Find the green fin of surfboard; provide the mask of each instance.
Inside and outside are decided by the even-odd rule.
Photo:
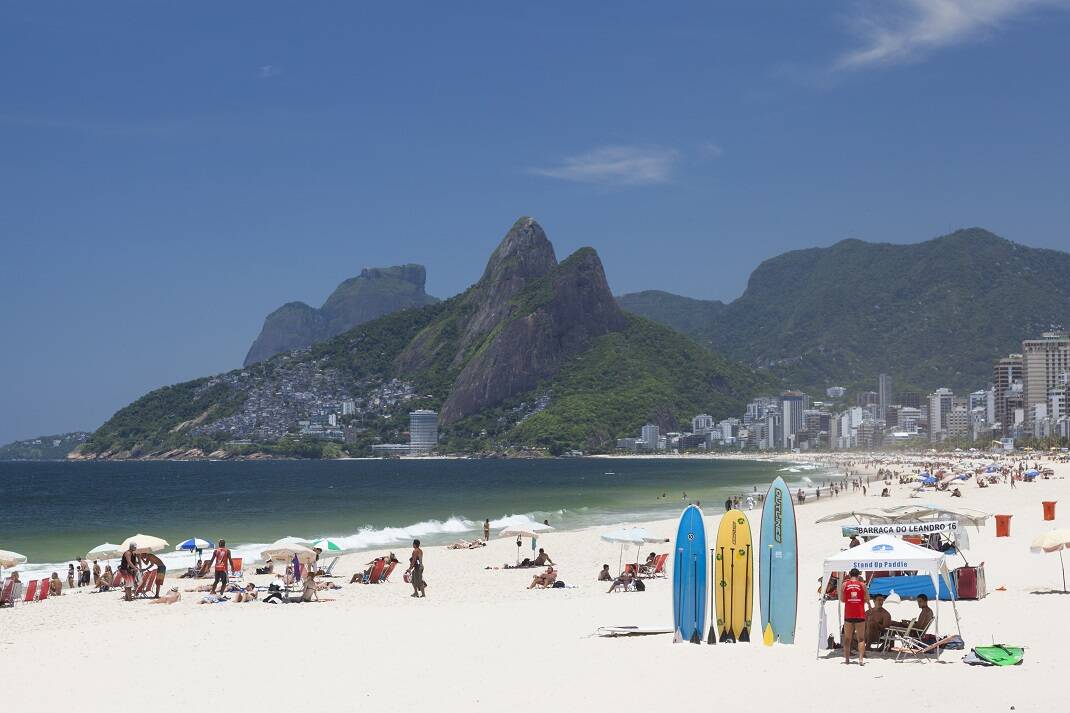
[[[771,625],[768,622],[763,633],[763,641],[764,645],[769,646],[773,646],[775,638]]]

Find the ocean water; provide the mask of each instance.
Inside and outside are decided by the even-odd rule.
[[[809,485],[824,475],[820,470],[785,467],[784,462],[634,458],[630,459],[486,460],[352,460],[348,461],[23,463],[0,461],[0,548],[24,553],[30,561],[19,569],[28,572],[66,570],[66,563],[104,542],[118,543],[138,532],[162,537],[173,545],[194,535],[212,541],[224,537],[237,555],[254,560],[263,546],[287,535],[307,539],[328,537],[348,549],[402,549],[415,537],[430,545],[481,536],[483,518],[490,518],[493,532],[508,525],[547,520],[558,530],[676,516],[687,502],[700,501],[707,512],[721,512],[726,497],[765,489],[776,475],[784,476],[790,486]],[[172,553],[163,558],[172,566],[189,566],[193,558],[187,553]]]

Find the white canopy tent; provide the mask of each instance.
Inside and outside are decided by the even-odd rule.
[[[943,579],[949,591],[954,591],[943,553],[916,545],[891,535],[880,535],[869,541],[827,557],[824,562],[818,617],[820,626],[824,613],[826,583],[834,572],[847,572],[854,568],[864,573],[878,571],[915,571],[926,574],[930,577],[937,595],[934,599],[935,631],[939,631],[939,578]],[[951,602],[956,620],[956,631],[961,636],[957,609],[954,598]],[[838,602],[837,606],[838,622],[842,625],[842,612]],[[818,655],[822,643],[819,636]],[[840,599],[838,587],[837,600]]]

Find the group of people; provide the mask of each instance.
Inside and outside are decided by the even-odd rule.
[[[879,594],[870,597],[866,586],[858,569],[851,569],[842,589],[841,598],[844,604],[844,621],[842,643],[846,665],[851,663],[852,649],[857,649],[858,665],[864,665],[865,652],[872,647],[880,645],[886,631],[891,627],[918,632],[926,632],[935,615],[928,603],[928,597],[924,594],[920,594],[915,598],[920,611],[914,620],[893,621],[890,613],[884,607],[885,595]]]

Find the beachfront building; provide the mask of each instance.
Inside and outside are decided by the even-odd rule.
[[[805,427],[805,412],[809,407],[809,397],[804,393],[797,391],[785,391],[781,396],[780,407],[782,422],[781,442],[778,446],[784,449],[797,448],[797,436]]]
[[[1015,426],[1020,420],[1016,419],[1017,410],[1023,406],[1023,354],[1011,354],[1000,359],[995,363],[993,373],[993,417],[992,424],[994,433],[1000,436],[1007,437],[1015,435]]]
[[[700,414],[692,418],[692,434],[704,434],[708,433],[714,429],[714,421],[713,417],[707,414]]]
[[[836,419],[837,423],[835,430],[836,437],[835,448],[845,450],[859,447],[860,443],[858,430],[865,419],[865,412],[863,408],[857,406],[846,410],[839,414]]]
[[[657,425],[651,424],[645,424],[641,430],[641,440],[638,445],[642,448],[649,451],[654,451],[658,450],[661,443],[660,429]]]
[[[890,375],[886,374],[879,374],[878,379],[878,419],[887,421],[887,409],[891,406],[892,396],[892,379]]]
[[[1046,332],[1038,339],[1025,340],[1022,344],[1022,375],[1024,406],[1026,417],[1026,430],[1031,431],[1040,411],[1037,407],[1043,405],[1046,411],[1049,391],[1058,386],[1062,374],[1070,372],[1070,335],[1064,332]]]
[[[438,413],[431,410],[416,410],[409,413],[410,419],[410,448],[412,453],[424,453],[429,452],[437,446],[438,440]]]
[[[945,440],[948,436],[948,422],[953,406],[954,396],[952,390],[945,388],[940,388],[929,395],[928,401],[930,441],[935,442]]]

